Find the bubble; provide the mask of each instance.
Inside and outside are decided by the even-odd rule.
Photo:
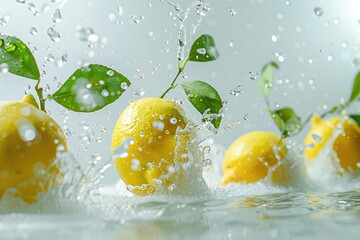
[[[49,84],[45,84],[43,88],[44,92],[49,92],[50,90],[50,85]]]
[[[315,15],[319,17],[320,17],[324,14],[324,10],[323,9],[319,7],[315,7],[314,10]]]
[[[329,54],[327,57],[327,60],[330,62],[332,62],[334,58],[333,55]]]
[[[20,3],[25,3],[27,1],[25,0],[15,0]]]

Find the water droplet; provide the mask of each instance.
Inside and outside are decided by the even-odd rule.
[[[108,70],[107,73],[108,76],[113,76],[114,75],[114,71],[112,70]]]
[[[52,54],[48,54],[46,58],[47,61],[50,62],[54,62],[55,60],[54,56]]]
[[[110,21],[115,21],[116,19],[116,15],[114,13],[110,13],[109,12],[108,17]]]
[[[57,8],[54,13],[53,16],[52,20],[54,23],[58,23],[61,22],[61,13],[59,8]]]
[[[90,27],[84,28],[80,26],[77,26],[76,28],[77,32],[76,34],[79,40],[84,41],[89,41],[89,36],[94,34],[94,30],[91,28]]]
[[[235,16],[237,13],[234,8],[229,8],[228,11],[231,16]]]
[[[103,89],[101,93],[102,96],[104,97],[108,97],[110,95],[108,91],[109,90]]]
[[[249,118],[249,114],[247,112],[243,117],[244,120],[248,120]]]
[[[118,13],[120,16],[123,15],[123,8],[121,6],[118,6],[117,10],[118,8]]]
[[[329,54],[327,57],[327,60],[330,62],[332,62],[334,58],[333,55]]]
[[[161,121],[154,121],[153,123],[152,121],[152,125],[154,128],[155,129],[159,131],[162,131],[163,130],[165,126],[163,122]]]
[[[0,72],[5,73],[7,73],[9,71],[9,67],[7,63],[4,63],[0,64]]]
[[[35,139],[37,135],[36,129],[35,128],[31,122],[27,119],[25,118],[21,118],[15,122],[18,132],[20,136],[23,141],[31,141]]]
[[[340,19],[339,18],[335,18],[337,19],[334,19],[334,24],[339,24],[340,23]]]
[[[6,25],[10,20],[10,16],[9,15],[5,15],[1,18],[0,19],[0,25]]]
[[[315,134],[312,134],[311,136],[315,142],[321,142],[322,140],[322,139],[319,135]]]
[[[30,34],[35,36],[36,35],[38,34],[37,29],[35,27],[31,27],[30,30]]]
[[[29,85],[27,85],[24,90],[25,95],[29,93],[31,88],[31,86]]]
[[[121,84],[121,88],[124,90],[126,90],[128,88],[128,84],[126,82],[122,82]]]
[[[91,157],[94,162],[97,162],[101,160],[102,159],[102,155],[101,157],[100,153],[93,153]]]
[[[27,1],[25,0],[15,0],[20,3],[25,3]]]
[[[7,43],[5,46],[5,50],[8,52],[12,52],[16,50],[16,45],[12,43]]]
[[[29,116],[31,112],[31,109],[28,107],[23,107],[21,110],[21,114],[24,116]]]
[[[253,72],[249,72],[249,76],[248,74],[250,80],[254,80],[253,81],[257,79],[257,74]]]
[[[272,35],[271,38],[271,39],[273,42],[277,42],[278,41],[278,37],[276,35]]]
[[[132,159],[131,162],[131,169],[135,171],[137,171],[141,170],[140,167],[140,161],[137,159]]]
[[[170,119],[170,123],[173,124],[175,124],[179,121],[174,117]]]
[[[45,92],[49,92],[50,90],[50,85],[49,84],[45,84],[43,88],[43,89]]]
[[[207,54],[206,53],[206,49],[205,48],[201,48],[196,50],[198,54],[203,55]]]
[[[60,41],[60,34],[52,27],[50,27],[47,31],[47,33],[50,38],[53,42],[57,42]]]
[[[243,94],[244,90],[242,86],[240,85],[239,85],[234,89],[230,90],[229,93],[234,96],[239,96],[242,92]]]
[[[144,88],[141,88],[137,89],[134,93],[134,95],[142,96],[146,93],[145,92]]]
[[[315,7],[314,12],[316,16],[320,17],[324,14],[324,10],[323,9],[319,7]]]

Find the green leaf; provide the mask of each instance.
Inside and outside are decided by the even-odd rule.
[[[15,37],[0,35],[0,64],[7,64],[8,71],[14,74],[36,80],[40,80],[40,75],[38,67],[36,62],[32,53],[29,49],[22,41]]]
[[[360,115],[350,115],[349,117],[354,120],[357,124],[359,127],[360,125]]]
[[[202,114],[206,115],[204,119],[206,121],[211,121],[215,128],[219,128],[222,118],[219,112],[223,108],[223,104],[221,99],[217,91],[209,84],[202,81],[192,81],[180,83],[186,94],[191,104]]]
[[[219,53],[216,48],[215,46],[215,42],[212,36],[208,35],[202,35],[193,43],[190,51],[189,58],[190,61],[199,62],[206,62],[215,60],[219,57]]]
[[[349,100],[350,103],[357,99],[360,95],[360,72],[359,72],[354,80],[354,83],[353,84],[351,96]]]
[[[52,95],[52,99],[56,101],[56,102],[70,110],[77,112],[93,112],[102,108],[118,99],[131,83],[128,79],[121,74],[105,66],[93,64],[76,70],[56,93]]]
[[[296,134],[300,131],[301,127],[301,120],[299,116],[295,113],[293,109],[289,108],[283,108],[272,112],[272,116],[276,124],[282,133],[282,137],[286,138],[286,137],[295,135]]]
[[[262,96],[262,97],[267,98],[269,94],[270,90],[272,86],[273,76],[273,68],[279,69],[277,68],[279,68],[278,64],[274,62],[271,62],[266,65],[263,68],[261,72],[259,81],[257,86],[258,90]]]

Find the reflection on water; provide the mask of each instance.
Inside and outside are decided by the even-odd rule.
[[[349,239],[355,239],[360,233],[360,190],[336,193],[324,193],[298,192],[275,194],[259,196],[246,196],[221,199],[205,200],[189,203],[167,203],[163,201],[143,201],[135,202],[125,197],[118,198],[102,196],[98,200],[105,204],[111,202],[114,207],[102,217],[99,213],[80,216],[68,215],[38,215],[12,214],[0,216],[0,227],[2,234],[1,238],[44,239],[51,233],[61,239],[69,236],[73,239],[186,239],[192,238],[199,239],[287,239],[291,238],[304,239],[336,239],[340,238]]]

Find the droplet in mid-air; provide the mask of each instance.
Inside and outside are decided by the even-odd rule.
[[[30,34],[35,36],[36,35],[38,34],[37,29],[35,27],[31,27],[30,30]]]
[[[324,10],[322,8],[318,7],[317,6],[314,10],[315,15],[319,17],[320,17],[324,14]]]
[[[57,8],[54,13],[53,15],[53,19],[52,19],[54,23],[58,23],[61,22],[61,13],[59,8]]]
[[[52,27],[50,27],[47,31],[48,36],[50,37],[53,42],[56,42],[60,41],[60,34]]]

